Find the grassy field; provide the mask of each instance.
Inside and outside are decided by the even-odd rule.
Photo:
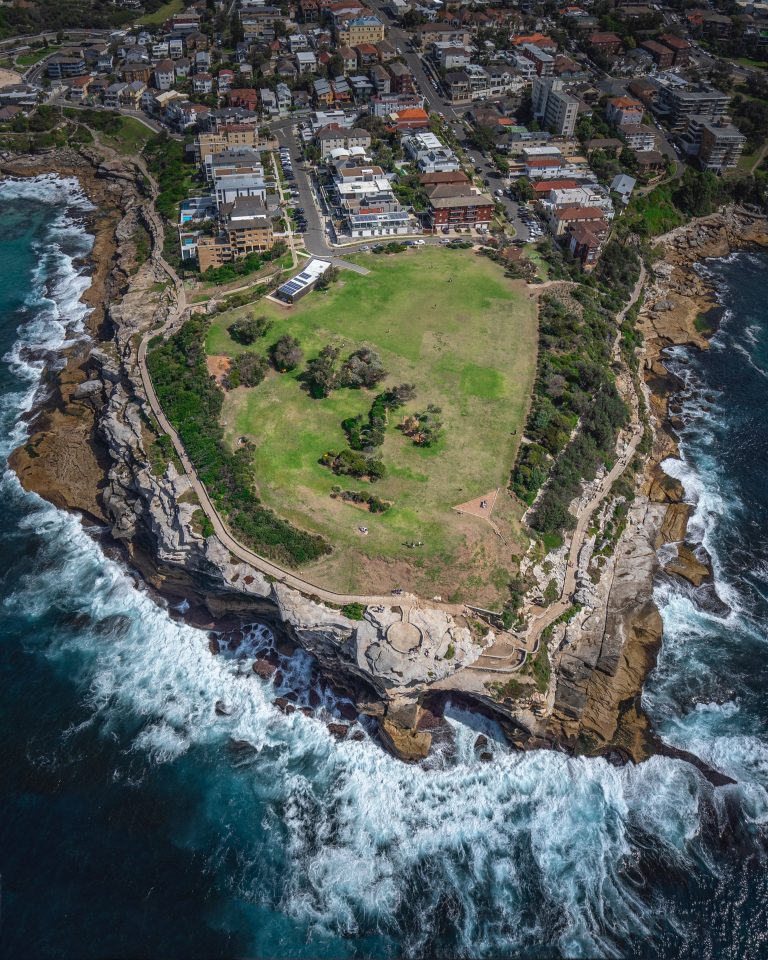
[[[359,413],[366,415],[376,391],[339,389],[323,400],[311,400],[296,379],[300,372],[282,375],[272,373],[257,389],[240,388],[228,394],[223,416],[229,437],[250,437],[256,445],[255,461],[259,493],[265,503],[303,527],[322,533],[340,548],[312,572],[316,580],[349,590],[410,586],[425,593],[495,602],[503,599],[509,558],[519,534],[518,517],[505,489],[523,426],[536,365],[536,305],[522,283],[506,280],[498,265],[472,252],[427,248],[393,256],[354,258],[371,271],[367,276],[345,271],[328,293],[313,293],[291,309],[265,301],[217,317],[209,328],[208,354],[230,356],[242,350],[226,333],[233,320],[247,311],[268,315],[276,324],[264,342],[265,347],[286,332],[298,338],[308,360],[329,342],[341,347],[343,357],[364,343],[378,350],[389,373],[381,388],[408,381],[417,385],[417,397],[391,419],[381,453],[389,475],[375,485],[336,476],[317,462],[324,452],[347,447],[341,420]],[[394,427],[404,413],[423,410],[431,402],[441,407],[446,430],[434,448],[419,448]],[[366,490],[393,502],[392,510],[378,516],[329,497],[336,484],[346,489]],[[502,487],[494,518],[504,539],[483,519],[456,514],[451,507]],[[406,547],[412,541],[424,541],[423,548]],[[361,523],[370,528],[367,537],[359,533]]]
[[[152,130],[135,118],[120,116],[121,130],[117,133],[107,133],[103,132],[98,135],[107,144],[124,155],[131,156],[139,154],[145,145],[154,135]]]
[[[170,0],[154,12],[143,15],[137,22],[140,25],[159,25],[175,14],[180,13],[184,10],[184,4],[183,0]]]

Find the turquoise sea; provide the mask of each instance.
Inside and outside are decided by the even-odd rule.
[[[506,749],[497,730],[457,709],[450,712],[454,746],[423,767],[402,765],[370,740],[336,742],[319,719],[283,714],[271,705],[276,691],[249,669],[253,653],[272,642],[268,630],[249,626],[228,655],[211,655],[208,634],[187,625],[148,593],[108,547],[102,532],[22,491],[14,475],[0,462],[0,870],[2,885],[1,957],[42,958],[409,957],[768,957],[768,873],[766,866],[768,747],[768,320],[766,253],[744,253],[708,265],[728,310],[708,353],[676,352],[673,363],[684,381],[682,460],[670,465],[696,506],[693,531],[713,556],[717,591],[729,610],[664,577],[655,587],[665,626],[665,643],[643,699],[662,736],[734,777],[737,785],[713,789],[690,764],[662,758],[624,768],[544,751],[521,754]],[[63,344],[83,334],[89,238],[83,222],[89,205],[74,181],[42,179],[0,184],[0,458],[23,441],[45,363],[54,364]],[[284,683],[334,712],[334,701],[314,681],[311,659],[300,653],[281,662]],[[494,762],[479,763],[472,748],[479,729],[491,738]],[[216,701],[227,703],[228,716],[217,715]]]

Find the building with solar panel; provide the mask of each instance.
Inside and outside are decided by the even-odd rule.
[[[312,259],[303,270],[280,286],[275,293],[276,297],[287,303],[295,303],[313,289],[319,280],[332,265],[328,260]]]

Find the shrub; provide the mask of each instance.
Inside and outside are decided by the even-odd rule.
[[[342,614],[352,620],[363,620],[366,608],[362,603],[350,603],[342,606],[341,610]]]

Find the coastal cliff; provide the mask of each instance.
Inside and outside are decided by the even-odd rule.
[[[596,587],[583,575],[580,584],[588,611],[562,629],[555,657],[557,680],[553,704],[545,735],[589,753],[613,752],[639,762],[657,751],[679,755],[658,741],[640,705],[643,681],[655,662],[662,639],[662,620],[653,601],[653,581],[662,574],[681,577],[699,590],[700,603],[723,607],[712,586],[712,574],[705,548],[687,540],[687,526],[692,508],[679,481],[663,472],[663,461],[679,456],[675,433],[675,407],[669,402],[680,385],[664,364],[665,351],[677,345],[708,349],[708,338],[716,331],[717,292],[698,265],[707,258],[724,257],[738,249],[768,245],[767,218],[735,207],[719,213],[687,224],[660,238],[637,325],[643,336],[641,368],[651,439],[649,458],[637,475],[634,497],[623,533]]]
[[[69,153],[4,166],[5,173],[27,176],[49,171],[77,177],[96,206],[88,228],[94,233],[93,281],[88,294],[93,342],[73,347],[64,370],[50,378],[27,441],[10,460],[23,485],[57,504],[103,523],[147,581],[165,595],[195,603],[212,621],[230,617],[267,619],[313,656],[324,675],[354,701],[359,712],[377,718],[382,743],[405,760],[425,757],[431,745],[430,711],[424,708],[436,686],[444,695],[454,693],[511,724],[510,739],[522,747],[550,746],[596,753],[615,748],[624,757],[639,761],[659,748],[638,705],[642,685],[661,641],[661,620],[651,597],[661,543],[682,541],[688,512],[679,485],[662,474],[659,465],[675,449],[659,399],[668,387],[660,357],[665,346],[680,342],[706,343],[694,328],[700,306],[712,303],[706,285],[698,286],[693,264],[702,257],[747,242],[747,222],[730,217],[702,228],[708,239],[699,255],[686,230],[664,239],[679,259],[656,273],[642,318],[646,339],[644,373],[655,432],[649,468],[638,484],[624,532],[596,578],[590,576],[591,549],[583,550],[575,598],[581,608],[573,622],[557,627],[549,641],[554,667],[548,705],[536,714],[500,703],[484,689],[457,681],[494,641],[492,630],[457,613],[407,599],[401,604],[367,605],[361,621],[282,583],[234,556],[217,536],[203,534],[199,499],[155,420],[145,394],[137,362],[138,343],[145,331],[163,328],[174,310],[174,290],[156,256],[142,257],[140,237],[148,234],[158,249],[157,226],[149,212],[143,179],[133,165],[86,149],[80,154]],[[679,571],[701,575],[699,557],[683,546],[677,557]],[[660,309],[659,302],[677,296],[680,308]],[[688,310],[688,289],[695,289],[696,306]]]

